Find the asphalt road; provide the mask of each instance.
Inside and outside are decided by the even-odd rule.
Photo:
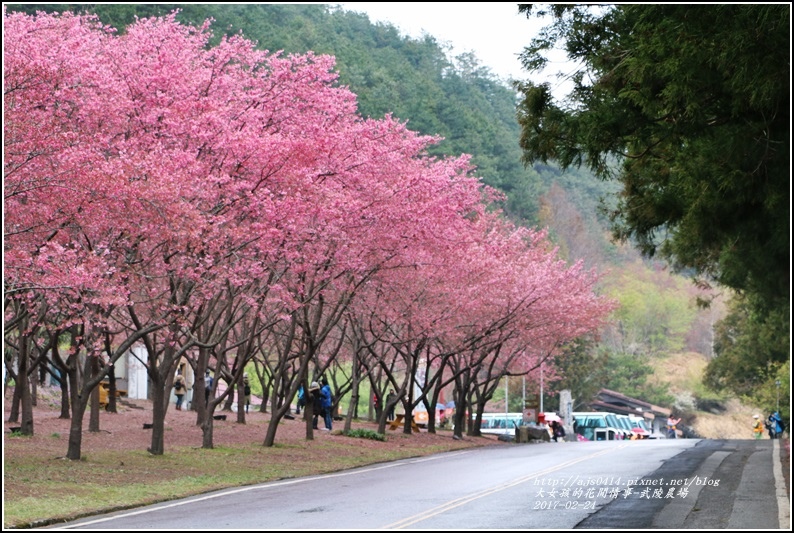
[[[773,440],[734,441],[681,439],[648,441],[528,444],[482,448],[389,463],[327,475],[287,480],[218,492],[50,527],[73,529],[244,530],[279,529],[305,530],[408,529],[562,529],[585,528],[677,529],[681,528],[788,529],[790,512],[785,486],[780,494]]]

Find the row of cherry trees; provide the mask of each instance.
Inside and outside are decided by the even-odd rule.
[[[261,361],[275,402],[263,444],[273,445],[278,425],[299,386],[343,361],[353,362],[355,387],[366,375],[374,385],[399,388],[406,409],[436,400],[439,389],[454,381],[458,404],[486,399],[501,375],[531,371],[563,342],[598,329],[611,303],[594,295],[595,275],[560,262],[542,232],[513,227],[487,208],[499,196],[479,183],[466,156],[441,159],[426,156],[426,147],[436,139],[418,135],[390,117],[371,119],[357,115],[355,94],[336,84],[333,57],[309,54],[284,57],[259,50],[242,37],[225,38],[211,47],[208,27],[181,26],[171,17],[139,20],[120,36],[91,17],[7,14],[4,7],[4,242],[5,338],[16,363],[12,365],[21,405],[23,432],[33,433],[29,376],[44,362],[61,371],[65,405],[72,404],[68,458],[79,459],[84,415],[93,399],[91,426],[98,426],[97,384],[113,370],[113,364],[136,343],[144,346],[154,412],[151,453],[164,453],[164,421],[175,367],[184,356],[196,370],[196,390],[203,390],[204,369],[240,384],[246,362]],[[194,395],[206,447],[212,447],[212,413],[233,388],[220,395]],[[412,382],[419,364],[428,367],[423,396],[414,399]]]

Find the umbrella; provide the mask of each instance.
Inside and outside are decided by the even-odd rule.
[[[633,427],[631,431],[641,436],[645,436],[649,434],[645,429],[637,427]]]
[[[437,402],[436,409],[438,411],[442,411],[446,409],[446,407],[444,404],[438,403]]]
[[[455,408],[455,403],[454,401],[450,401],[446,403],[446,408]]]

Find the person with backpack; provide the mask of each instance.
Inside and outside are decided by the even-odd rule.
[[[322,378],[322,387],[320,391],[320,396],[322,404],[323,413],[325,424],[325,429],[329,431],[332,430],[332,422],[333,418],[332,414],[333,396],[330,387],[326,378]]]
[[[761,439],[764,431],[764,426],[761,421],[760,416],[756,414],[757,415],[753,415],[754,421],[753,430],[754,438],[757,440]]]
[[[173,383],[174,393],[176,397],[176,410],[182,410],[182,406],[185,394],[187,389],[185,380],[180,370],[175,378]]]
[[[770,439],[782,438],[781,437],[784,430],[784,424],[782,419],[779,413],[776,411],[769,415],[766,426],[769,432]]]

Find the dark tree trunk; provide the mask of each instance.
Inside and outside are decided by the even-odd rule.
[[[68,379],[69,385],[72,409],[72,417],[79,410],[79,406],[81,402],[79,383],[79,376],[78,374],[79,368],[77,364],[78,359],[76,354],[70,356],[69,360],[67,361],[68,367],[68,371],[66,379]]]
[[[263,413],[267,413],[268,411],[267,409],[268,399],[270,392],[270,388],[267,386],[263,385],[262,402],[260,406],[260,412]]]
[[[414,399],[413,394],[414,389],[416,372],[412,369],[407,392],[405,390],[406,399],[403,403],[405,413],[403,429],[403,434],[412,435],[413,409],[413,403]],[[413,369],[416,367],[414,358]]]
[[[353,348],[352,376],[351,393],[351,399],[345,419],[344,430],[345,433],[350,432],[352,425],[352,420],[357,414],[357,406],[359,398],[359,376],[358,353],[358,347],[356,343]]]
[[[72,401],[73,411],[71,420],[67,454],[67,458],[71,460],[79,460],[81,456],[82,428],[84,416],[92,391],[85,390],[86,385],[79,389],[77,383],[78,378],[77,373],[79,368],[76,364],[76,359],[71,359],[75,364],[71,367],[70,378],[73,394]],[[87,375],[90,369],[89,362],[87,360],[84,369],[84,376]]]
[[[214,449],[214,412],[221,400],[210,396],[209,401],[207,404],[204,420],[201,425],[202,431],[202,448],[207,449]]]
[[[22,391],[19,385],[19,380],[14,377],[15,384],[13,391],[11,407],[9,415],[8,422],[13,423],[17,423],[19,419],[20,408]]]
[[[29,385],[31,389],[31,403],[32,407],[36,407],[38,404],[38,379],[29,379]],[[34,375],[35,377],[35,372]]]
[[[306,395],[306,404],[304,412],[306,424],[305,423],[306,435],[306,440],[313,440],[313,430],[314,408],[314,395],[319,393],[319,391],[309,391]],[[318,428],[320,423],[318,419]]]
[[[71,460],[79,460],[81,457],[82,425],[86,405],[82,402],[73,402],[73,410],[70,427],[67,453],[66,457]]]
[[[61,371],[60,381],[61,397],[61,409],[59,418],[64,419],[70,419],[70,396],[67,375],[65,371]]]
[[[19,362],[17,386],[20,390],[21,424],[20,432],[24,435],[34,435],[34,430],[32,407],[32,402],[29,385],[28,367],[29,363],[28,344],[27,335],[21,335],[19,342]],[[27,320],[22,324],[27,327]],[[20,328],[22,332],[25,329]]]
[[[90,404],[91,408],[89,422],[89,432],[100,432],[100,387],[102,387],[101,382],[91,391]],[[92,379],[96,377],[99,371],[99,363],[98,356],[89,356],[91,360],[90,369],[91,367],[91,377]]]
[[[244,390],[244,383],[242,375],[238,378],[236,386],[237,396],[237,423],[244,424],[246,423],[245,413],[246,401],[246,396]],[[230,393],[230,397],[234,396]]]
[[[116,384],[115,369],[115,365],[110,364],[108,372],[109,385],[108,396],[108,403],[106,407],[106,411],[112,413],[117,413],[117,400],[116,395],[117,389]],[[112,352],[108,351],[109,355]]]
[[[202,426],[207,412],[206,390],[207,384],[205,378],[206,371],[208,368],[210,352],[207,348],[200,347],[198,361],[196,367],[196,377],[194,381],[193,400],[190,407],[196,411],[196,425]]]
[[[153,372],[155,377],[152,377],[152,404],[153,408],[152,417],[152,435],[151,444],[147,451],[153,455],[164,455],[164,428],[167,405],[165,399],[164,387],[157,372]]]
[[[204,421],[201,426],[203,435],[202,444],[202,449],[213,449],[214,447],[213,439],[214,433],[214,417],[211,411],[204,417]]]
[[[231,412],[235,397],[233,389],[232,392],[225,398],[224,403],[222,410],[223,411]],[[227,388],[234,389],[235,384],[229,381],[224,380],[227,384]]]
[[[62,332],[61,330],[54,330],[51,334],[50,347],[52,354],[51,358],[54,369],[53,376],[57,374],[57,378],[61,394],[61,410],[59,418],[64,419],[69,419],[71,406],[68,376],[68,369],[60,355],[58,347],[58,340]]]
[[[464,430],[467,406],[466,397],[466,391],[469,385],[468,375],[462,375],[458,378],[456,378],[456,386],[453,393],[453,397],[455,402],[454,425],[453,438],[458,439],[462,439]]]

